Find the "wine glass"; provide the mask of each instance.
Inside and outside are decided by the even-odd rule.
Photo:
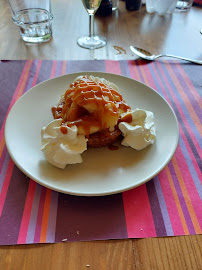
[[[101,36],[94,35],[94,15],[99,7],[101,2],[101,0],[82,0],[83,4],[89,15],[89,36],[82,36],[78,38],[77,43],[79,46],[84,48],[91,49],[97,49],[106,46],[106,39],[103,37],[99,37]]]

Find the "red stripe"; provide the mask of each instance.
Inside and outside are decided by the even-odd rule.
[[[66,74],[66,67],[67,61],[63,61],[62,63],[62,67],[61,74],[64,74],[62,75]]]
[[[105,62],[105,66],[106,72],[111,73],[119,74],[119,75],[121,74],[120,63],[117,61],[106,60]]]
[[[152,214],[150,205],[148,195],[146,188],[146,185],[143,185],[129,191],[122,193],[125,212],[126,223],[128,235],[129,238],[156,237],[156,232]]]
[[[185,161],[182,153],[180,147],[178,147],[176,151],[176,153],[173,159],[173,166],[175,170],[178,181],[184,198],[190,217],[194,227],[195,232],[198,234],[202,232],[199,223],[199,220],[202,225],[202,214],[201,216],[202,210],[202,205],[198,203],[200,200],[200,198],[192,179],[189,169]]]
[[[46,192],[44,208],[43,215],[42,224],[40,240],[40,243],[45,243],[46,241],[47,231],[48,227],[49,215],[50,209],[51,195],[52,191],[50,189],[46,188]]]
[[[201,171],[194,155],[185,135],[182,128],[181,127],[180,125],[180,134],[184,142],[186,148],[192,161],[192,163],[197,174],[202,184],[202,182]]]
[[[18,240],[17,244],[25,244],[26,242],[27,235],[29,224],[32,208],[36,186],[36,184],[34,181],[30,180],[29,187],[26,199],[26,201],[25,205],[22,219],[19,233]]]
[[[192,83],[190,79],[182,67],[182,65],[179,65],[179,63],[175,65],[176,68],[183,78],[184,82],[187,86],[194,97],[196,102],[198,103],[199,107],[201,107],[202,109],[202,106],[201,102],[197,102],[201,100],[201,98],[198,92],[196,91],[195,87]]]
[[[57,63],[57,61],[53,61],[52,66],[51,75],[50,73],[50,78],[54,78],[56,73]]]
[[[26,61],[20,78],[17,86],[12,99],[9,106],[7,113],[1,128],[0,133],[0,143],[3,138],[5,123],[9,112],[16,101],[18,97],[18,95],[21,89],[21,87],[24,82],[25,77],[25,73],[26,73],[29,66],[31,66],[31,62],[30,61]]]
[[[200,145],[199,145],[197,140],[196,140],[195,136],[192,131],[192,130],[189,125],[182,109],[178,101],[175,97],[173,93],[172,95],[172,90],[170,85],[161,67],[159,63],[159,70],[161,70],[161,74],[162,74],[165,80],[165,83],[172,97],[175,104],[178,109],[180,115],[185,126],[186,126],[187,130],[188,131],[191,138],[196,148],[196,149],[200,149]],[[165,98],[168,102],[172,106],[171,102],[166,92],[163,84],[161,78],[160,80],[159,74],[156,70],[154,63],[151,63],[152,67],[153,70],[156,76],[156,78],[158,81],[162,91]],[[200,150],[198,154],[201,155]],[[189,153],[191,152],[190,150]]]
[[[35,71],[35,75],[34,75],[31,87],[35,86],[37,83],[38,76],[39,74],[42,62],[42,60],[39,60],[37,64],[36,70]]]
[[[178,100],[175,96],[175,95],[171,87],[167,78],[162,69],[161,65],[158,62],[157,64],[158,66],[164,79],[166,86],[170,93],[175,104],[178,109],[179,113],[186,128],[189,133],[190,136],[196,148],[196,149],[200,149],[200,146],[188,122],[187,121],[186,117],[183,110],[182,109]],[[172,77],[171,73],[170,75],[172,80],[175,81]],[[165,67],[166,69],[166,66]],[[199,154],[200,156],[200,153]],[[201,157],[202,159],[202,156]]]
[[[128,60],[128,65],[131,77],[131,78],[141,81],[139,73],[137,69],[137,67],[135,63],[135,61],[130,60],[129,62]]]
[[[184,103],[184,104],[187,109],[187,110],[195,125],[196,129],[198,129],[198,132],[201,133],[201,126],[200,121],[197,114],[196,113],[193,107],[192,103],[191,103],[189,98],[185,92],[181,84],[181,82],[178,77],[178,73],[176,76],[176,69],[174,73],[173,67],[169,65],[171,64],[166,64],[165,67],[166,67],[168,72],[170,75],[178,93],[179,93],[180,98],[182,103]],[[179,99],[179,97],[175,97],[177,98],[178,101]],[[175,92],[173,91],[174,95],[176,92],[175,90]]]
[[[7,193],[11,178],[14,166],[14,164],[12,160],[10,159],[7,170],[3,185],[0,196],[0,218],[2,213],[2,212],[6,197]]]
[[[193,163],[195,169],[197,173],[199,178],[201,181],[202,183],[202,179],[200,169],[198,166],[198,163],[197,163],[195,158],[191,149],[181,126],[179,126],[180,130],[180,133],[184,141],[186,147],[189,153],[191,159]],[[154,80],[148,67],[149,66],[144,66],[144,70],[147,76],[148,81],[146,81],[147,84],[148,82],[151,87],[156,87],[156,85]],[[164,97],[165,96],[167,100],[169,100],[168,95],[167,97],[165,90],[164,92],[164,87],[162,81],[157,78],[157,76],[156,77],[158,80],[161,88],[164,93]],[[152,62],[154,72],[156,72],[154,64]],[[155,74],[157,75],[157,73]]]
[[[3,165],[6,155],[7,151],[6,147],[4,147],[1,155],[0,156],[0,175],[2,170]]]
[[[182,148],[178,147],[175,154],[175,157],[181,173],[181,178],[178,174],[177,176],[179,180],[180,185],[188,208],[195,230],[198,234],[201,233],[202,227],[199,230],[199,226],[200,228],[199,222],[202,226],[202,204],[199,204],[200,200],[201,200],[195,185],[193,181],[192,176],[190,172],[183,154],[181,149]],[[181,182],[180,179],[184,179]],[[202,178],[202,176],[199,177]]]
[[[34,239],[34,243],[39,243],[40,241],[41,230],[42,226],[42,222],[44,206],[45,200],[46,188],[42,187],[41,191],[41,195],[38,209],[38,213],[36,226]]]
[[[164,170],[160,172],[158,176],[164,197],[170,220],[172,227],[174,235],[184,235],[184,230],[183,228],[181,219],[177,208],[173,193],[169,183],[169,181],[165,170]]]
[[[163,96],[170,105],[172,106],[171,102],[170,101],[168,94],[167,96],[167,92],[166,92],[164,87],[165,87],[160,77],[159,78],[159,73],[158,73],[154,64],[155,63],[151,63],[151,65],[152,69],[155,74],[155,78],[156,78],[159,84],[160,88],[163,93]]]

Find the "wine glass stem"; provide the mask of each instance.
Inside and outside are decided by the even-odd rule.
[[[90,37],[94,36],[94,14],[89,14],[89,37]]]

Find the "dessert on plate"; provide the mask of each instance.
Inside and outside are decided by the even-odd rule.
[[[58,105],[52,107],[52,111],[54,120],[45,127],[42,128],[41,135],[42,137],[41,150],[45,152],[46,159],[52,164],[60,168],[64,168],[68,164],[82,163],[81,154],[89,147],[102,147],[109,146],[120,139],[123,139],[121,145],[130,146],[136,150],[140,150],[154,143],[156,137],[155,133],[154,116],[152,112],[139,109],[132,110],[130,106],[125,101],[120,93],[118,88],[115,84],[110,82],[105,79],[91,76],[79,76],[72,82],[67,90],[62,96]]]

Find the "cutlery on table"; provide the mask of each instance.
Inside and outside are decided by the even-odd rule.
[[[140,57],[146,60],[152,61],[156,59],[156,58],[163,57],[170,57],[179,59],[191,62],[198,64],[202,64],[202,60],[195,60],[187,58],[176,56],[168,54],[162,54],[156,55],[152,54],[149,52],[143,49],[138,48],[133,46],[130,46],[130,50],[135,54]]]

